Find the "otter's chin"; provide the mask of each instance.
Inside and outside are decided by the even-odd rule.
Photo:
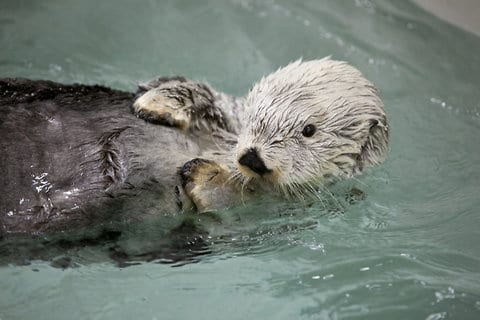
[[[277,184],[281,184],[283,176],[281,173],[281,171],[275,168],[274,169],[270,169],[268,173],[260,174],[255,172],[249,168],[238,163],[237,164],[237,168],[243,176],[244,176],[249,179],[264,180],[276,185]]]
[[[237,167],[241,174],[248,178],[261,178],[261,175],[238,163],[237,162]]]

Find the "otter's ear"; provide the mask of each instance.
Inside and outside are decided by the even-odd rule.
[[[174,81],[182,83],[187,81],[186,77],[180,76],[161,76],[163,77],[158,77],[150,80],[146,82],[143,82],[137,83],[137,90],[136,94],[137,96],[141,95],[147,91],[152,90],[150,89],[156,88],[165,83],[169,82]]]
[[[385,159],[388,148],[388,143],[389,137],[388,126],[385,115],[383,115],[378,119],[371,120],[371,123],[368,135],[366,141],[363,146],[360,155],[360,170],[366,167],[372,166],[381,163]]]

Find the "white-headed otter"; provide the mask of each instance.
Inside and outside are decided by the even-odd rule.
[[[346,63],[325,58],[320,60],[303,62],[299,60],[265,77],[253,87],[245,98],[230,98],[201,84],[190,82],[179,82],[175,86],[179,93],[188,86],[198,93],[198,108],[194,98],[185,103],[160,86],[151,85],[149,93],[136,101],[134,108],[141,116],[186,130],[206,129],[227,137],[226,131],[233,133],[235,142],[222,144],[215,150],[205,150],[202,155],[203,161],[197,161],[193,167],[198,168],[194,175],[184,175],[187,193],[200,211],[218,207],[210,195],[215,185],[222,185],[225,194],[230,198],[237,198],[240,190],[266,192],[277,191],[284,195],[302,196],[316,191],[318,187],[338,178],[350,177],[359,174],[366,168],[384,161],[388,145],[388,127],[383,105],[374,86],[356,69]]]
[[[97,86],[62,85],[51,82],[14,79],[0,79],[0,146],[4,154],[0,161],[0,168],[3,181],[0,185],[0,230],[4,233],[39,233],[119,219],[139,219],[146,214],[171,213],[192,204],[200,212],[230,205],[248,194],[279,191],[283,194],[302,195],[313,190],[315,186],[336,177],[346,177],[358,174],[366,167],[382,161],[387,150],[388,132],[384,110],[375,88],[357,70],[343,62],[324,59],[308,62],[297,61],[262,79],[245,98],[236,98],[215,91],[206,84],[190,81],[182,77],[162,77],[140,85],[137,95]]]
[[[250,179],[262,178],[269,181],[280,189],[292,194],[314,189],[316,184],[338,177],[349,177],[361,173],[365,168],[383,161],[387,150],[388,134],[386,118],[382,103],[374,86],[362,76],[360,72],[346,63],[326,59],[306,62],[297,61],[264,78],[252,88],[246,99],[243,124],[236,149],[238,168],[242,174]]]

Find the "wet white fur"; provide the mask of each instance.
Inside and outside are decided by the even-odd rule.
[[[273,170],[272,174],[259,179],[264,179],[286,190],[294,189],[303,184],[310,185],[337,177],[349,177],[361,173],[364,168],[377,164],[384,160],[388,145],[388,126],[382,102],[375,87],[358,70],[344,62],[332,60],[328,57],[320,60],[304,61],[298,60],[265,77],[252,88],[246,99],[243,126],[239,135],[236,156],[236,160],[248,149],[253,147],[257,149],[267,168]],[[304,137],[301,132],[307,124],[314,124],[317,130],[312,137]],[[248,178],[256,178],[254,173]]]

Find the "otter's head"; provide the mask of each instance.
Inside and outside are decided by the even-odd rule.
[[[237,167],[243,175],[249,178],[265,180],[277,187],[288,190],[303,185],[309,185],[339,177],[348,177],[361,173],[363,169],[382,161],[386,154],[388,142],[388,128],[383,105],[374,86],[356,69],[344,62],[334,61],[326,58],[307,62],[296,61],[266,77],[253,87],[247,97],[244,124],[239,136],[236,154]]]

